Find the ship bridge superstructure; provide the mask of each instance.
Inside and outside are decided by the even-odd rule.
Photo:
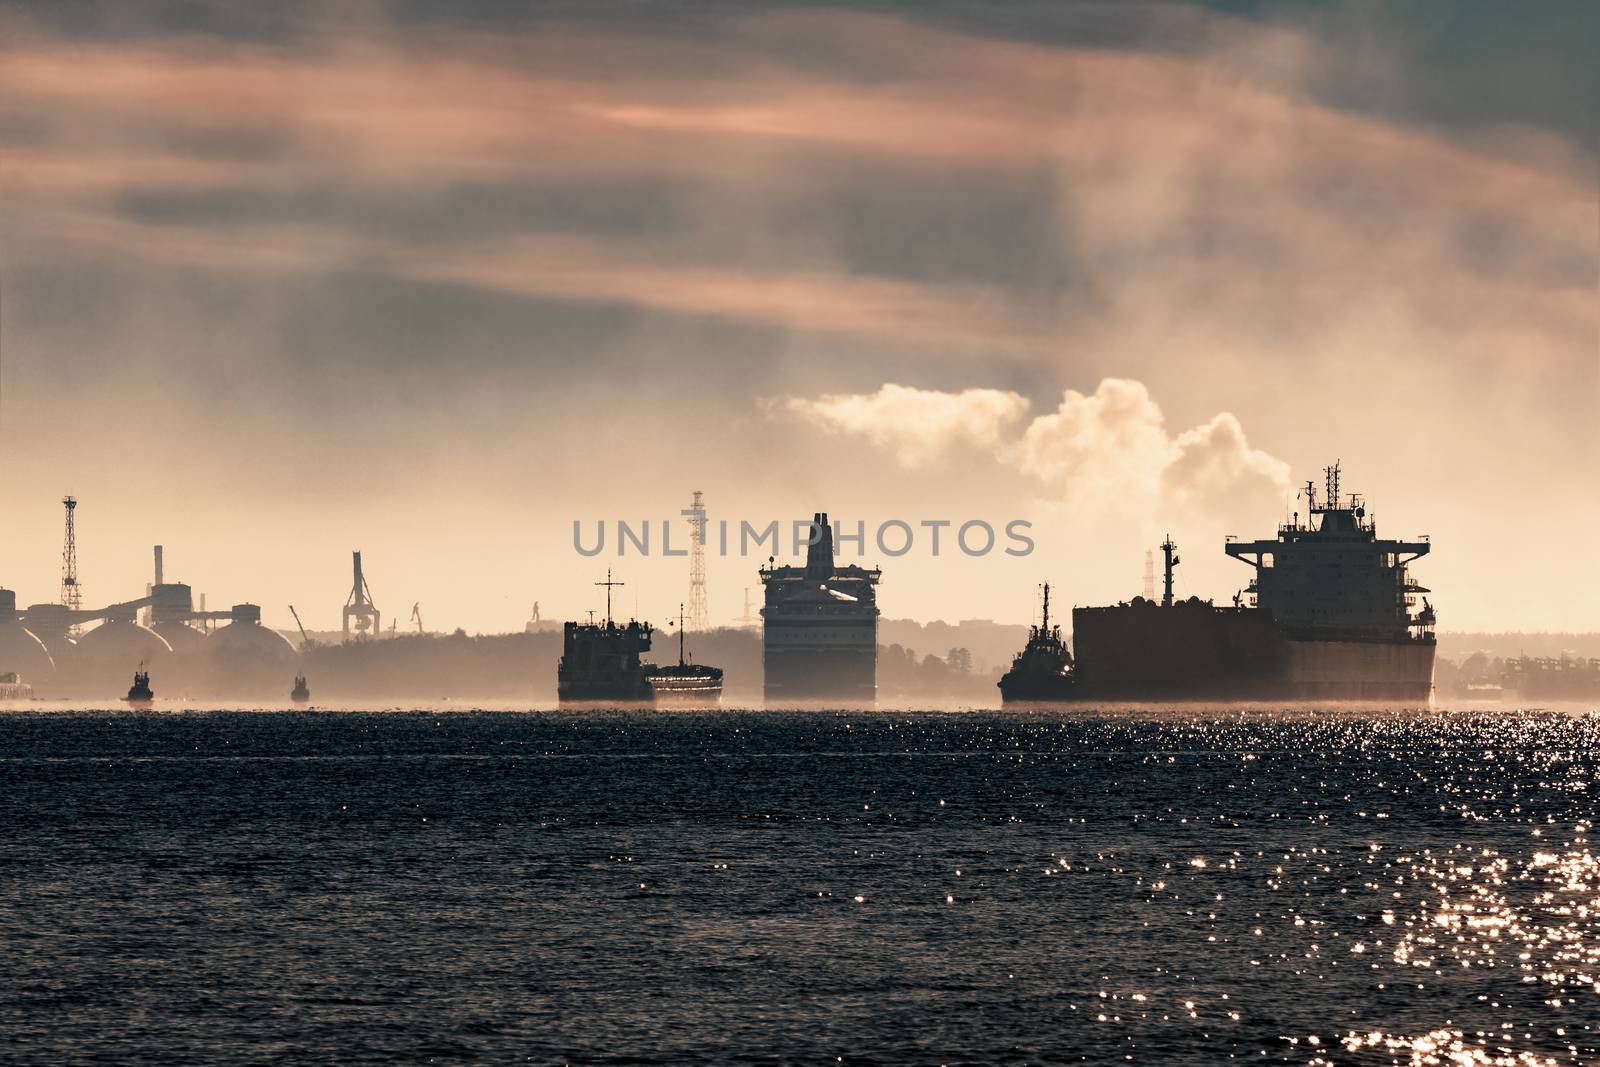
[[[1312,632],[1347,639],[1392,640],[1405,637],[1432,642],[1434,613],[1424,594],[1430,591],[1409,578],[1408,565],[1431,551],[1429,540],[1406,541],[1381,539],[1360,495],[1341,493],[1339,464],[1325,468],[1325,482],[1320,500],[1314,483],[1308,481],[1304,490],[1309,512],[1303,524],[1298,512],[1278,529],[1274,540],[1228,541],[1225,553],[1255,567],[1255,577],[1245,591],[1253,605],[1269,610],[1277,623],[1291,631]],[[1421,596],[1422,610],[1412,611]]]

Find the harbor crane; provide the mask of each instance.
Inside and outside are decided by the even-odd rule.
[[[289,609],[296,623],[302,638],[302,650],[308,649],[312,646],[312,642],[304,628],[303,624],[294,606],[290,604]]]
[[[370,633],[376,635],[381,633],[381,615],[374,602],[363,574],[361,552],[356,549],[353,554],[353,586],[343,610],[343,634],[346,641],[350,638],[353,630],[356,637],[364,637]]]

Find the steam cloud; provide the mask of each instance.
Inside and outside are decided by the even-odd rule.
[[[1290,485],[1289,464],[1251,446],[1237,417],[1225,412],[1175,436],[1168,431],[1163,413],[1142,382],[1107,377],[1090,396],[1069,388],[1054,412],[1036,416],[1017,432],[1031,404],[1016,392],[977,388],[954,392],[921,389],[890,383],[871,394],[833,394],[813,399],[788,397],[781,406],[789,413],[832,432],[857,435],[892,453],[904,468],[929,466],[956,449],[975,449],[1034,478],[1066,500],[1153,516],[1179,511],[1226,514],[1272,507],[1282,501]]]

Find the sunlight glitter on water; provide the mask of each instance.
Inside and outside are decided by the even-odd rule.
[[[445,1031],[451,1059],[664,1063],[760,1058],[789,1062],[1067,1062],[1514,1065],[1600,1063],[1600,871],[1589,841],[1600,717],[1450,716],[752,715],[223,715],[0,718],[0,762],[8,837],[0,944],[15,980],[0,989],[0,1019],[24,1052],[73,1033],[98,1035],[62,1061],[129,1061],[205,1007],[236,1059],[282,1045],[290,1026],[329,1025],[378,1058],[413,1060]],[[307,982],[371,1003],[357,1014],[303,1004]],[[292,1002],[300,1018],[250,1013],[261,1005]],[[131,1004],[138,1026],[109,1027],[110,1013]],[[96,991],[85,1001],[60,998],[61,983]]]

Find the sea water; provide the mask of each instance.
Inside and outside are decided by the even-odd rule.
[[[1600,716],[1592,714],[1129,709],[1038,713],[13,712],[0,715],[0,1055],[5,1063],[1019,1063],[1572,1064],[1600,1062],[1600,863],[1593,846]]]

